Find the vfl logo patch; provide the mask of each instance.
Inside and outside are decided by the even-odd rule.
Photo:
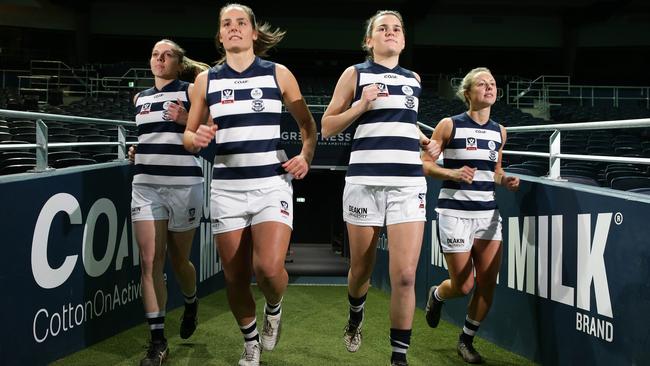
[[[476,138],[472,137],[467,137],[466,140],[466,150],[477,150],[477,142]]]
[[[410,109],[413,109],[415,106],[415,98],[412,96],[406,96],[405,99],[405,106]]]
[[[221,103],[223,104],[227,104],[232,103],[235,101],[233,89],[225,89],[221,91]]]
[[[412,96],[413,94],[413,90],[410,86],[406,85],[402,86],[402,91],[405,95],[409,96]]]
[[[144,103],[141,108],[139,114],[143,115],[144,114],[148,114],[150,112],[151,108],[151,103]]]
[[[494,141],[490,140],[488,143],[488,146],[490,150],[494,150],[496,149],[496,145]]]
[[[253,111],[258,112],[262,112],[265,108],[263,100],[252,100],[251,107]]]
[[[283,215],[288,216],[289,216],[288,208],[289,208],[288,204],[286,201],[282,200],[280,202],[281,206],[281,210],[280,211]]]
[[[387,85],[383,83],[376,83],[377,86],[379,90],[378,97],[382,97],[389,96]]]

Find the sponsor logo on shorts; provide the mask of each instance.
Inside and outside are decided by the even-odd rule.
[[[289,206],[287,202],[283,200],[281,201],[280,202],[281,206],[281,210],[280,211],[283,215],[288,216],[289,216],[289,214],[288,210]]]
[[[131,213],[132,215],[139,214],[141,210],[141,208],[139,207],[135,207],[131,209]]]
[[[426,194],[424,193],[420,193],[418,194],[419,204],[419,208],[425,208],[425,200]]]
[[[465,242],[463,238],[447,238],[447,245],[450,247],[461,247],[465,245]]]
[[[195,208],[191,208],[188,210],[188,214],[189,218],[188,220],[190,223],[195,221],[196,217],[196,210]]]
[[[349,206],[348,211],[348,215],[352,217],[359,218],[366,218],[368,213],[368,209],[364,207],[357,207],[350,205]]]

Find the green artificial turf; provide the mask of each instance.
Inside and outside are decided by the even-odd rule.
[[[349,353],[343,344],[342,337],[348,311],[346,286],[289,286],[283,302],[283,325],[280,343],[273,352],[262,352],[262,365],[271,366],[290,365],[301,366],[357,365],[380,366],[389,365],[391,350],[389,340],[389,294],[371,288],[367,298],[361,349],[356,353]],[[165,365],[236,365],[243,348],[243,338],[228,307],[224,289],[199,300],[199,327],[189,340],[181,340],[178,333],[182,307],[168,312],[166,320],[166,334],[171,352]],[[53,363],[53,365],[138,365],[146,350],[146,344],[149,337],[148,328],[144,323]],[[408,352],[409,365],[466,365],[456,353],[456,343],[460,329],[444,321],[435,329],[428,328],[422,309],[416,309],[410,348]],[[477,337],[474,345],[484,357],[487,365],[534,365],[530,361]],[[257,286],[253,286],[254,295],[257,301],[258,329],[261,330],[264,299]]]

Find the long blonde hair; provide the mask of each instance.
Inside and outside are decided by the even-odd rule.
[[[221,8],[219,14],[219,28],[220,30],[223,13],[231,8],[239,8],[247,14],[252,25],[254,31],[257,31],[258,36],[253,45],[254,54],[263,57],[267,56],[267,52],[276,45],[284,38],[286,31],[277,28],[273,29],[269,23],[264,22],[260,24],[257,23],[253,10],[248,6],[236,3],[229,3]],[[215,37],[215,43],[222,56],[216,63],[220,64],[224,63],[226,58],[226,53],[220,41],[219,43],[219,30]]]

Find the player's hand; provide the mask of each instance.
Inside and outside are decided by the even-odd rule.
[[[304,178],[307,174],[309,170],[309,164],[306,160],[303,155],[297,155],[282,164],[282,166],[286,172],[292,175],[296,179],[300,179]]]
[[[136,149],[136,145],[131,145],[128,150],[128,152],[127,154],[129,162],[132,163],[135,161]]]
[[[192,141],[193,145],[198,148],[203,148],[208,146],[210,142],[215,136],[218,128],[216,124],[211,125],[200,125],[195,133],[194,133]]]
[[[364,109],[364,110],[368,110],[370,106],[370,103],[374,101],[378,98],[380,91],[379,87],[375,83],[364,86],[362,90],[362,94],[360,98],[360,102]]]
[[[454,174],[453,179],[454,181],[466,183],[471,184],[473,181],[474,175],[477,169],[475,168],[471,168],[467,166],[463,166],[462,168],[456,169],[454,170]]]
[[[168,103],[166,109],[163,113],[163,117],[167,120],[184,123],[187,123],[188,111],[183,107],[183,103],[178,98],[177,101]]]
[[[502,185],[508,190],[514,192],[518,190],[520,182],[520,178],[513,176],[503,176],[502,181]]]
[[[424,137],[420,139],[420,144],[421,146],[432,159],[433,161],[437,160],[441,152],[441,148],[439,143],[426,137]]]

